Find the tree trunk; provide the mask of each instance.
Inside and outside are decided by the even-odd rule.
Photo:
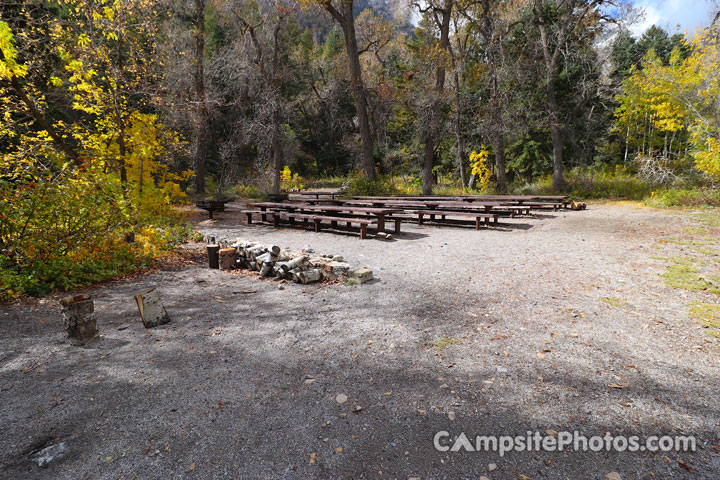
[[[462,135],[461,104],[459,77],[456,71],[454,75],[455,89],[455,99],[456,105],[454,121],[454,126],[456,138],[456,160],[461,180],[461,184],[463,188],[467,187],[467,172],[465,166],[465,141],[463,133]]]
[[[197,105],[196,119],[196,134],[195,169],[195,186],[196,194],[204,194],[206,186],[207,139],[207,111],[205,102],[204,69],[204,37],[205,33],[204,20],[204,16],[205,0],[195,0],[196,13],[195,28],[196,26],[195,38],[195,63],[194,82]]]
[[[549,76],[547,88],[548,104],[548,109],[550,113],[550,121],[551,137],[553,145],[553,190],[558,191],[564,187],[563,168],[563,144],[561,128],[559,124],[558,112],[556,103],[555,94],[554,79]]]
[[[435,152],[435,138],[441,121],[440,114],[446,71],[444,65],[440,64],[436,69],[436,78],[430,123],[427,127],[424,149],[423,176],[423,195],[431,195],[433,186],[433,171]],[[451,15],[453,6],[453,0],[447,0],[443,9],[438,9],[442,14],[441,22],[438,26],[440,30],[440,49],[448,51],[449,45],[449,35]]]
[[[367,97],[363,82],[353,15],[353,0],[342,0],[342,13],[332,6],[330,2],[323,4],[326,9],[341,26],[344,35],[352,82],[353,94],[355,100],[361,140],[361,161],[363,170],[370,181],[375,181],[375,168],[373,156],[373,141],[369,123]]]
[[[500,193],[504,193],[507,191],[506,170],[505,148],[504,143],[504,137],[501,131],[497,130],[493,133],[493,140],[495,153],[496,175],[496,182],[497,188]],[[497,124],[495,128],[500,128]]]
[[[560,51],[560,46],[556,45],[551,53],[544,17],[544,3],[540,0],[535,0],[534,9],[535,18],[538,23],[541,44],[545,66],[546,74],[546,100],[551,134],[551,138],[553,145],[553,189],[557,191],[561,190],[564,185],[563,172],[563,157],[562,152],[563,142],[555,91],[555,76],[557,68],[557,58]],[[563,38],[567,26],[567,21],[561,25],[560,38]]]
[[[273,112],[273,128],[272,151],[273,161],[272,159],[273,167],[273,194],[278,198],[281,188],[281,172],[283,165],[282,147],[279,135],[279,124],[277,112]]]

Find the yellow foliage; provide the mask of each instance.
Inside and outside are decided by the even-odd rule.
[[[0,60],[0,79],[7,79],[13,76],[22,77],[27,73],[27,68],[23,65],[16,63],[17,52],[14,46],[14,38],[11,30],[9,26],[6,22],[0,21],[0,50],[3,54],[4,60]]]
[[[481,146],[480,151],[473,151],[470,155],[469,160],[471,168],[471,174],[477,176],[480,187],[484,190],[489,185],[492,174],[488,164],[489,152],[485,146]]]
[[[280,176],[281,180],[281,189],[286,191],[289,190],[298,190],[304,188],[303,179],[297,173],[293,174],[291,171],[290,167],[286,165],[283,169]]]

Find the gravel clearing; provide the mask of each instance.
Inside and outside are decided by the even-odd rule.
[[[316,252],[342,255],[349,264],[371,267],[376,279],[362,285],[323,284],[301,285],[259,279],[256,274],[210,270],[199,264],[85,289],[95,300],[101,339],[85,347],[72,347],[63,338],[58,296],[0,307],[0,477],[18,479],[317,478],[578,479],[648,479],[720,479],[720,343],[686,315],[689,301],[718,302],[711,294],[667,288],[660,277],[667,264],[656,257],[678,255],[683,245],[660,242],[694,226],[692,217],[622,204],[592,203],[585,212],[544,212],[531,218],[517,218],[487,230],[409,225],[391,241],[362,240],[356,235],[242,224],[232,211],[198,224],[199,231],[300,249],[309,244]],[[454,435],[525,435],[529,431],[578,431],[584,435],[696,435],[698,452],[573,452],[437,452],[432,437],[442,429]],[[132,295],[156,286],[173,322],[151,330],[144,330]],[[41,468],[30,460],[32,452],[63,442],[62,454]]]

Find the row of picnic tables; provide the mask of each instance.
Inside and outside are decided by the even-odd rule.
[[[530,207],[551,206],[566,206],[567,196],[508,196],[500,195],[429,197],[420,196],[400,197],[356,196],[344,199],[336,198],[335,191],[326,198],[320,198],[325,192],[320,191],[304,196],[300,202],[257,202],[248,204],[253,210],[244,210],[250,224],[253,214],[259,214],[264,222],[268,216],[273,216],[273,224],[278,225],[280,219],[287,219],[291,224],[298,218],[306,223],[310,220],[314,221],[316,231],[320,231],[321,221],[330,221],[333,227],[337,227],[338,222],[347,223],[349,228],[352,222],[361,225],[361,238],[365,237],[366,226],[373,223],[379,232],[385,232],[385,225],[388,220],[393,220],[395,224],[395,231],[399,233],[401,220],[408,220],[407,214],[414,214],[418,216],[418,223],[422,223],[424,214],[434,220],[436,215],[442,217],[455,215],[475,218],[477,229],[483,219],[487,225],[492,218],[497,223],[498,213],[529,213]]]

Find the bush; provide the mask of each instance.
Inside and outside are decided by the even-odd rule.
[[[360,172],[350,176],[347,194],[353,196],[386,196],[399,195],[401,193],[388,177],[381,175],[377,177],[375,181],[369,181],[367,177],[364,173]]]
[[[639,200],[650,194],[652,190],[651,186],[643,182],[622,166],[587,167],[577,167],[567,171],[565,175],[566,184],[564,190],[573,199],[610,198],[617,198]],[[515,193],[545,195],[555,194],[552,185],[552,175],[547,175],[532,184],[514,188]]]
[[[688,189],[670,188],[654,191],[645,199],[645,203],[651,206],[659,208],[678,207],[700,207],[707,206],[720,207],[720,190],[705,188]]]
[[[11,176],[0,177],[0,189],[3,193],[0,203],[0,300],[6,301],[22,295],[41,295],[57,290],[66,290],[146,268],[162,257],[169,255],[173,247],[184,241],[192,231],[188,224],[170,209],[162,199],[162,191],[148,189],[134,203],[131,195],[124,195],[117,178],[103,174],[101,167],[88,166],[85,170],[63,170],[59,172],[50,172],[39,169],[33,172],[32,182]],[[131,232],[135,235],[134,243],[127,243],[125,235]]]

